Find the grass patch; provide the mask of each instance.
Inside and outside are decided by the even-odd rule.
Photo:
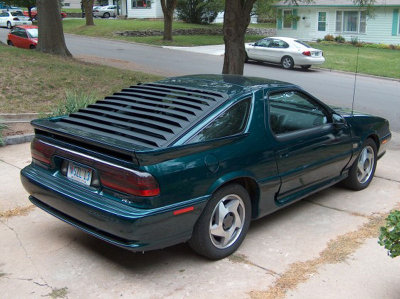
[[[89,94],[82,92],[71,91],[67,91],[66,94],[64,101],[58,103],[58,104],[52,111],[50,116],[53,116],[51,117],[66,115],[77,111],[82,108],[84,108],[90,104],[94,103],[97,99],[93,94]]]
[[[82,13],[82,10],[79,8],[61,8],[62,13],[63,12],[66,12],[67,14],[70,13]]]
[[[393,78],[400,78],[400,51],[397,50],[369,48],[364,47],[358,48],[351,45],[343,44],[334,44],[312,43],[310,44],[314,47],[323,50],[326,61],[321,67],[323,68],[346,71],[352,72],[356,71],[357,52],[359,48],[359,59],[358,72],[361,73]]]
[[[56,288],[51,290],[53,291],[45,296],[48,296],[52,298],[52,299],[61,298],[66,298],[68,293],[68,288],[66,287],[63,288],[57,289]]]
[[[217,45],[224,44],[223,35],[178,35],[173,37],[174,41],[170,42],[163,41],[161,36],[136,37],[118,37],[118,39],[135,42],[149,44],[153,45],[172,46],[196,46],[213,45]],[[246,42],[253,42],[262,38],[257,35],[246,35]]]
[[[29,205],[31,206],[23,207],[18,207],[11,210],[9,210],[2,212],[0,210],[0,218],[8,218],[18,216],[24,216],[28,215],[31,211],[35,209],[35,206],[33,205]]]
[[[250,294],[252,298],[275,299],[284,298],[288,290],[294,290],[298,285],[307,281],[314,274],[318,273],[318,268],[325,264],[334,264],[341,263],[347,260],[349,256],[357,250],[367,239],[379,237],[379,229],[385,222],[385,218],[387,214],[383,215],[381,214],[373,217],[369,217],[369,221],[360,227],[358,230],[350,232],[340,236],[333,240],[329,241],[327,247],[321,252],[317,258],[303,262],[297,262],[290,265],[288,269],[276,280],[273,286],[266,291],[252,291]]]
[[[0,72],[0,113],[44,112],[52,111],[58,107],[60,102],[64,100],[67,91],[73,90],[78,94],[88,94],[99,99],[118,91],[125,87],[141,82],[153,81],[161,78],[152,75],[109,67],[81,62],[70,58],[64,58],[32,51],[0,45],[0,62],[3,69],[8,71]]]
[[[0,146],[4,145],[3,134],[3,130],[7,128],[7,126],[3,123],[2,122],[1,118],[0,120]]]
[[[76,19],[69,20],[65,20],[63,23],[65,33],[70,33],[89,36],[109,38],[128,41],[154,45],[179,46],[197,46],[222,44],[224,43],[222,35],[179,35],[173,36],[174,41],[170,42],[163,41],[161,36],[133,37],[127,37],[115,35],[114,32],[132,30],[163,30],[164,25],[162,20],[153,20],[155,21],[131,19],[125,20],[103,19],[95,19],[95,26],[85,26],[84,20]],[[192,24],[181,22],[173,22],[173,29],[209,28],[222,28],[222,24],[216,24],[204,25]],[[248,35],[246,38],[246,42],[252,42],[260,39],[262,36],[254,35]],[[258,28],[269,28],[270,24],[251,24],[251,27]]]

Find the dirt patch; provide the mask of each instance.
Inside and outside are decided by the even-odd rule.
[[[297,262],[290,265],[288,270],[285,272],[277,279],[272,287],[265,291],[253,291],[249,293],[252,298],[264,298],[269,299],[284,298],[287,291],[295,289],[299,284],[307,281],[310,277],[318,272],[318,268],[325,264],[335,264],[343,262],[363,244],[366,239],[373,238],[377,238],[379,235],[379,228],[385,224],[385,219],[388,214],[378,214],[378,215],[370,217],[368,222],[361,226],[358,230],[344,234],[329,242],[325,250],[323,250],[317,258],[303,262]]]
[[[7,123],[7,128],[4,129],[2,133],[3,137],[18,135],[28,134],[32,134],[34,133],[34,129],[33,128],[30,124],[29,122],[23,123]]]
[[[68,293],[68,288],[66,287],[58,289],[52,289],[52,292],[46,295],[47,296],[54,299],[57,298],[66,298]]]
[[[11,210],[4,211],[0,211],[0,218],[8,218],[18,216],[25,216],[35,209],[35,206],[33,205],[29,205],[31,206],[23,207],[18,207]]]

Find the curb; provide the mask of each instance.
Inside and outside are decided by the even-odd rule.
[[[30,142],[33,140],[34,136],[34,134],[22,134],[24,135],[19,135],[9,136],[4,138],[4,144],[3,146],[9,145],[13,145]]]

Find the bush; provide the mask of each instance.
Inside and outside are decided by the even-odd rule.
[[[7,128],[7,126],[1,122],[1,119],[0,122],[0,146],[3,146],[4,144],[3,136],[2,135],[2,131]]]
[[[220,11],[224,11],[223,2],[219,0],[178,0],[176,11],[178,18],[183,21],[190,23],[199,24],[209,24],[213,22],[217,16]]]
[[[345,38],[343,36],[339,35],[334,38],[336,42],[341,43],[345,43]]]
[[[326,36],[325,34],[324,40],[327,41],[334,41],[335,39],[333,35],[327,34]]]
[[[72,91],[67,91],[66,96],[64,101],[58,104],[58,106],[54,109],[53,110],[50,115],[52,117],[66,115],[77,111],[82,108],[84,108],[88,105],[93,103],[97,100],[94,95],[90,94],[86,94],[82,92]]]
[[[380,234],[378,243],[383,246],[388,250],[388,255],[393,258],[394,258],[400,255],[400,211],[394,210],[396,211],[392,211],[386,219],[386,225],[380,228]]]

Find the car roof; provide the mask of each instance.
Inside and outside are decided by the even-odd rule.
[[[192,76],[175,77],[155,82],[136,85],[124,89],[68,116],[57,121],[57,127],[64,131],[73,132],[77,135],[92,134],[102,139],[111,139],[138,145],[144,148],[163,148],[167,147],[193,127],[197,123],[233,99],[259,89],[286,86],[294,86],[289,83],[269,79],[231,75],[190,75]]]
[[[32,25],[17,25],[19,26],[14,26],[16,27],[26,29],[38,29],[38,26]]]

